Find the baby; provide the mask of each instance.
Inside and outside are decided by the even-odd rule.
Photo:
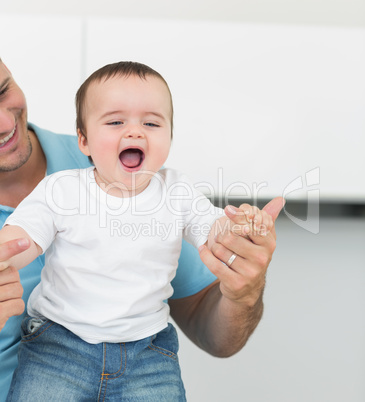
[[[173,118],[172,96],[166,82],[159,73],[141,63],[121,62],[103,67],[92,74],[82,85],[76,95],[77,131],[80,150],[91,158],[95,167],[59,172],[45,178],[8,219],[0,234],[0,243],[17,238],[27,238],[31,242],[28,250],[2,263],[2,267],[12,265],[20,270],[44,252],[46,260],[40,284],[33,290],[28,303],[28,314],[23,323],[24,336],[19,351],[19,364],[14,376],[8,397],[8,401],[45,400],[96,400],[107,398],[112,400],[185,401],[185,393],[177,357],[178,344],[175,329],[168,323],[169,309],[166,301],[172,294],[171,281],[175,275],[183,237],[197,248],[204,244],[212,247],[216,233],[230,229],[241,236],[258,229],[264,236],[273,226],[271,217],[262,211],[241,211],[244,224],[234,226],[221,209],[214,207],[183,174],[175,170],[163,168],[171,147]]]

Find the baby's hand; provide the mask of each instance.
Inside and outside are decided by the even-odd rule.
[[[233,219],[235,223],[231,226],[230,230],[234,233],[238,235],[246,237],[257,236],[266,236],[271,230],[273,226],[273,220],[271,216],[266,212],[262,210],[255,206],[252,206],[248,204],[242,204],[239,208],[229,205],[225,208],[225,212],[228,218]]]
[[[0,238],[0,272],[8,268],[11,264],[10,258],[22,252],[29,247],[29,241],[22,239],[18,239],[7,241],[2,242]]]
[[[0,272],[6,269],[10,266],[10,261],[8,260],[3,260],[5,261],[0,261]]]
[[[21,238],[16,239],[7,241],[3,241],[4,237],[1,236],[9,226],[7,226],[1,230],[0,237],[0,272],[5,270],[9,267],[13,265],[12,260],[18,255],[22,253],[29,248],[30,244],[29,240]],[[1,296],[0,299],[1,301]]]

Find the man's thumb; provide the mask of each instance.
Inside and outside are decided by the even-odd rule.
[[[277,197],[273,199],[270,202],[264,206],[263,210],[267,212],[270,216],[271,215],[274,221],[276,220],[280,212],[284,206],[286,202],[284,198],[282,197]]]

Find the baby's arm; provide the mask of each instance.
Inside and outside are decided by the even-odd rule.
[[[264,211],[256,207],[253,207],[248,204],[243,204],[238,208],[229,205],[225,209],[226,215],[216,220],[211,229],[206,244],[210,250],[215,242],[214,240],[217,234],[227,232],[229,230],[238,235],[246,237],[255,236],[266,236],[271,230],[273,226],[273,221],[271,216]],[[235,223],[230,220],[230,217],[235,217],[240,216],[239,224]]]
[[[26,250],[21,253],[14,256],[7,260],[1,261],[0,257],[0,272],[10,266],[13,266],[19,270],[27,265],[40,255],[42,253],[42,249],[33,241],[25,230],[18,226],[12,225],[6,225],[0,231],[0,245],[14,239],[28,239],[30,243],[30,247]]]

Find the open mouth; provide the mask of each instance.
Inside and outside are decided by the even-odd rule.
[[[122,164],[126,169],[131,171],[140,168],[145,158],[145,154],[144,153],[141,149],[135,148],[129,148],[122,151],[119,156],[120,161]]]

